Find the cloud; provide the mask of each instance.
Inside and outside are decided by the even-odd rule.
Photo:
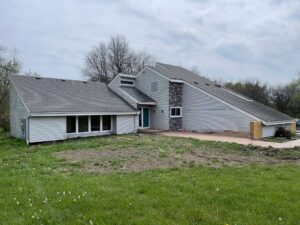
[[[82,79],[79,69],[82,65],[84,56],[90,47],[101,41],[107,41],[112,34],[124,34],[128,39],[132,47],[136,49],[142,49],[151,53],[159,60],[168,63],[178,64],[188,67],[197,66],[205,75],[214,79],[233,80],[245,79],[254,77],[275,84],[287,82],[293,78],[300,70],[300,43],[300,2],[296,0],[247,0],[243,1],[231,0],[210,1],[206,0],[171,1],[147,0],[120,0],[116,1],[102,0],[63,0],[44,1],[32,0],[24,1],[8,0],[1,3],[0,12],[0,26],[1,30],[0,45],[18,49],[25,70],[31,69],[47,76]]]

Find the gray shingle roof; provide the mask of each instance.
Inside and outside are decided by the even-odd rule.
[[[135,87],[123,86],[120,88],[123,90],[128,94],[138,101],[139,103],[148,102],[155,103],[155,101],[151,98],[136,88]]]
[[[126,112],[136,112],[133,108],[112,91],[104,84],[99,82],[87,82],[71,80],[64,80],[52,78],[44,78],[38,79],[31,76],[25,76],[15,75],[10,78],[13,84],[31,113],[52,113],[81,112],[85,113],[92,112],[113,112],[117,113]]]
[[[150,66],[148,67],[171,79],[179,79],[184,81],[224,101],[260,119],[265,122],[288,121],[294,120],[293,118],[274,109],[236,93],[226,88],[218,86],[213,82],[207,79],[178,66],[169,65],[167,64],[157,63],[157,66]]]

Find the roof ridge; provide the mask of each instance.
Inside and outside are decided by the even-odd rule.
[[[100,83],[104,83],[99,81],[84,80],[68,79],[64,78],[48,77],[40,76],[41,79],[45,79],[58,80],[73,81],[78,82],[87,82]],[[11,75],[11,77],[16,76],[30,78],[36,78],[37,76],[28,75],[22,74],[14,74],[16,75]]]

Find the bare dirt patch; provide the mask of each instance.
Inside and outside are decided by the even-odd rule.
[[[73,150],[54,153],[54,156],[65,159],[69,163],[80,163],[81,166],[78,169],[84,172],[101,173],[109,173],[115,171],[140,171],[152,169],[159,169],[170,168],[199,166],[199,165],[216,167],[227,166],[240,166],[254,163],[263,164],[267,164],[294,163],[299,164],[300,160],[289,160],[277,159],[270,157],[264,157],[252,155],[250,156],[240,154],[226,153],[222,151],[214,149],[194,149],[183,152],[179,152],[174,149],[168,151],[159,148],[151,149],[147,149],[132,147],[133,148],[128,148],[112,150],[99,150],[93,149]]]

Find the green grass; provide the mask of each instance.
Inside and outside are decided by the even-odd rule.
[[[83,163],[71,163],[53,156],[54,152],[69,150],[94,149],[101,151],[123,149],[133,147],[143,150],[159,149],[159,157],[163,159],[173,152],[181,153],[199,148],[207,150],[220,151],[227,154],[255,155],[261,157],[283,158],[287,155],[299,156],[298,150],[280,150],[273,156],[266,156],[263,149],[246,147],[235,144],[228,144],[187,139],[147,135],[137,136],[133,135],[85,139],[26,147],[25,142],[5,137],[0,138],[0,224],[71,224],[182,224],[225,225],[260,224],[264,225],[273,224],[286,224],[295,225],[300,224],[300,167],[295,164],[273,165],[260,165],[254,164],[246,166],[234,167],[226,166],[218,168],[199,166],[182,167],[170,169],[157,169],[138,172],[115,172],[107,174],[93,174],[79,171]],[[120,162],[113,161],[114,166]]]

